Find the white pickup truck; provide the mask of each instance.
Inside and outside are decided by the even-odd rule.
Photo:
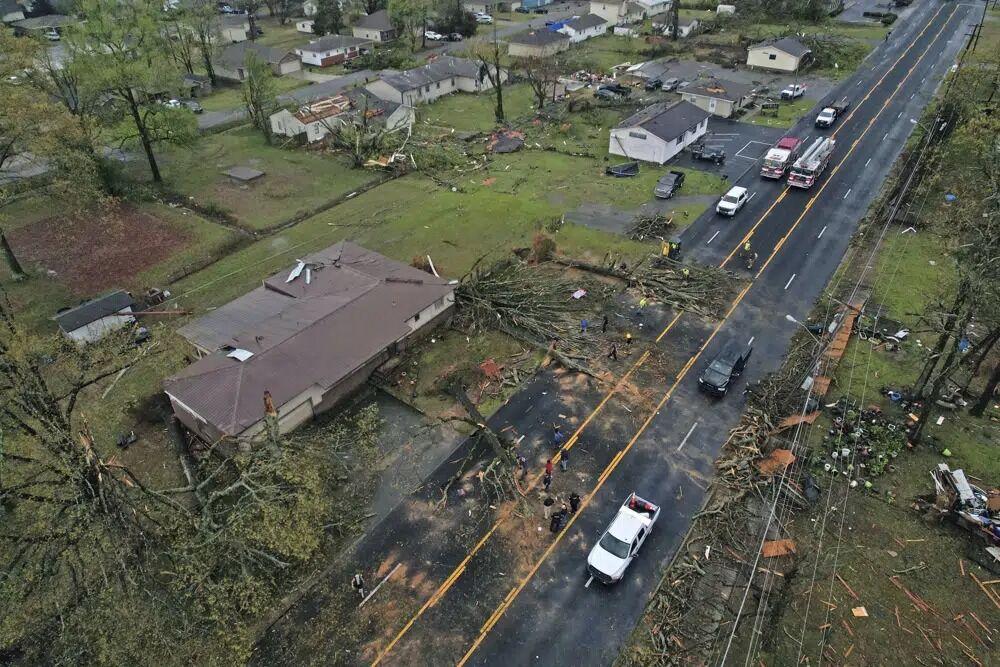
[[[605,584],[616,583],[622,579],[625,571],[634,559],[651,530],[660,513],[660,507],[639,497],[634,491],[620,508],[614,520],[592,549],[587,560],[587,571],[596,579]]]
[[[798,84],[791,84],[780,91],[780,98],[783,100],[792,100],[803,96],[807,90],[807,86]]]

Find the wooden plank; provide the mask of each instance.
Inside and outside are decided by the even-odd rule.
[[[836,577],[849,593],[855,600],[860,600],[859,596],[855,592],[839,574],[835,574]]]

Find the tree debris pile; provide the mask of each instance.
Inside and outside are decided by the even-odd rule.
[[[628,229],[627,232],[628,237],[634,240],[641,241],[648,239],[665,239],[673,227],[673,216],[668,217],[660,213],[654,213],[652,214],[641,214],[636,217]]]
[[[757,471],[757,463],[766,452],[785,448],[781,440],[770,436],[774,425],[766,414],[751,407],[739,425],[732,430],[717,466],[717,473],[704,509],[698,514],[677,558],[667,570],[619,662],[623,666],[714,664],[710,657],[718,648],[719,638],[729,627],[742,598],[742,592],[761,546],[760,535],[771,509],[767,487],[780,482],[785,490],[794,490],[787,482],[761,476]],[[793,559],[784,556],[759,560],[757,572],[780,578],[792,568]],[[770,541],[786,537],[774,525],[767,536]],[[754,596],[759,593],[764,577],[758,576],[753,585]],[[791,553],[795,543],[785,540],[779,544],[788,546],[783,553]]]
[[[475,269],[464,277],[456,292],[457,327],[472,331],[494,328],[534,347],[554,354],[558,361],[568,368],[581,371],[587,358],[585,351],[587,342],[580,328],[580,320],[587,315],[587,307],[582,300],[571,298],[580,285],[541,267],[530,265],[517,259],[512,258],[501,260],[488,267]],[[550,347],[554,341],[557,349]]]
[[[608,255],[600,265],[558,256],[552,260],[563,265],[592,272],[598,275],[619,279],[629,287],[637,289],[644,296],[667,304],[677,309],[708,317],[719,317],[728,307],[737,291],[738,283],[735,274],[718,268],[678,262],[661,255],[654,255],[647,261],[641,262],[631,269],[616,256]]]

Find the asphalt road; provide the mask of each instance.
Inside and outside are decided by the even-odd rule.
[[[969,7],[953,3],[927,2],[918,7],[907,24],[896,28],[889,42],[875,52],[855,76],[844,82],[830,97],[851,94],[856,111],[836,128],[837,150],[827,172],[812,190],[786,193],[780,183],[766,182],[750,173],[740,181],[757,196],[734,220],[719,220],[710,214],[687,230],[684,246],[702,261],[718,263],[755,227],[752,242],[763,260],[776,253],[669,399],[539,569],[513,597],[487,631],[474,638],[467,664],[611,664],[641,613],[664,565],[678,548],[692,516],[704,499],[704,481],[712,475],[713,463],[730,428],[736,423],[743,406],[737,395],[720,402],[709,401],[697,391],[697,374],[725,342],[756,340],[748,377],[749,382],[779,365],[796,326],[783,318],[786,312],[803,319],[839,264],[858,222],[876,193],[912,128],[909,118],[917,118],[962,44],[970,22]],[[633,489],[663,505],[665,512],[623,582],[616,587],[586,586],[582,566],[591,545],[613,516],[616,508]],[[817,135],[809,117],[790,132],[798,136]]]
[[[830,166],[813,190],[786,192],[781,184],[761,180],[752,169],[738,181],[756,194],[732,221],[707,213],[685,231],[685,253],[692,259],[720,265],[748,234],[762,259],[750,284],[721,324],[661,311],[647,312],[641,329],[626,303],[612,319],[612,328],[634,330],[640,343],[620,364],[620,373],[633,366],[634,386],[625,381],[609,400],[607,390],[581,375],[545,372],[538,375],[490,419],[493,429],[525,438],[519,446],[537,468],[554,451],[548,441],[553,419],[580,431],[573,442],[570,471],[556,473],[553,491],[563,496],[574,490],[585,496],[585,505],[555,541],[537,516],[501,518],[477,494],[474,470],[455,482],[446,505],[435,508],[445,486],[466,459],[486,460],[485,447],[467,440],[424,484],[368,533],[326,585],[318,586],[273,628],[257,649],[257,664],[292,664],[305,659],[362,665],[378,657],[380,664],[605,665],[614,661],[704,498],[720,447],[742,411],[741,384],[723,401],[708,400],[697,389],[697,375],[726,342],[754,342],[755,351],[744,381],[752,381],[779,366],[795,328],[783,314],[803,319],[834,272],[864,211],[873,199],[918,116],[957,53],[969,23],[968,6],[925,1],[832,97],[851,94],[854,111],[834,128],[838,145]],[[614,587],[586,586],[585,556],[624,498],[634,490],[664,506],[659,522],[623,582]],[[353,618],[366,640],[348,655],[329,644],[318,645],[317,612],[341,598],[349,575],[360,568],[373,579],[398,570],[402,570]],[[798,136],[816,135],[810,117],[791,131]]]

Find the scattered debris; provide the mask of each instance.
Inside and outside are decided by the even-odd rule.
[[[516,130],[498,130],[491,135],[486,145],[487,151],[498,154],[502,154],[515,152],[524,147],[524,133]]]
[[[771,540],[763,542],[762,555],[766,558],[783,556],[796,553],[796,545],[793,539],[782,539],[780,540]]]

